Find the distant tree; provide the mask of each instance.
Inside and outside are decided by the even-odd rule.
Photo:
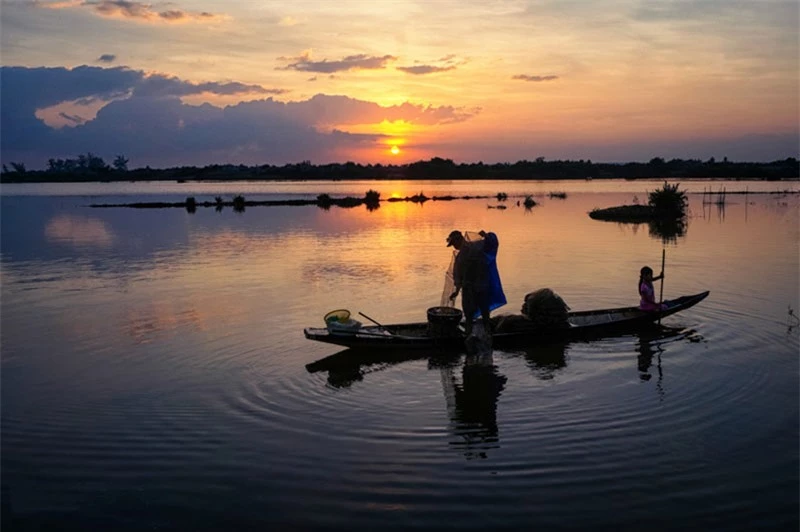
[[[87,153],[86,157],[87,163],[87,168],[91,171],[104,171],[109,169],[109,167],[102,158],[95,155],[91,153]]]
[[[129,160],[122,155],[117,155],[113,162],[113,166],[115,170],[122,172],[126,172],[128,169],[128,164]]]
[[[10,162],[14,172],[22,174],[26,173],[26,168],[24,164],[25,163],[22,163]]]

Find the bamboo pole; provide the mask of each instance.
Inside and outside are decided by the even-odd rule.
[[[664,277],[665,259],[665,248],[662,248],[662,254],[661,277],[660,295],[659,302],[659,313],[661,312],[661,306],[663,302]],[[660,325],[661,320],[661,316],[659,315],[658,324]]]

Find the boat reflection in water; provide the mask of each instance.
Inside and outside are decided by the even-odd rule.
[[[363,379],[370,373],[383,370],[406,361],[428,359],[428,370],[439,370],[449,418],[449,430],[456,438],[450,444],[459,448],[467,459],[487,458],[487,451],[499,447],[499,430],[497,422],[497,406],[508,379],[500,373],[494,359],[499,354],[523,356],[534,377],[541,380],[552,380],[568,366],[567,351],[571,345],[584,342],[566,342],[562,341],[504,351],[482,350],[469,354],[434,351],[407,350],[348,349],[306,365],[309,373],[328,372],[327,383],[334,388],[346,388]],[[656,387],[660,396],[664,395],[661,355],[665,350],[664,344],[677,340],[702,341],[695,330],[653,325],[653,327],[627,337],[635,340],[635,351],[637,355],[637,368],[643,381],[652,379],[654,359],[658,378]]]
[[[461,449],[467,459],[486,458],[486,450],[498,447],[497,403],[507,381],[506,377],[499,373],[491,351],[474,354],[449,354],[436,351],[428,353],[417,351],[383,353],[370,350],[348,349],[305,366],[310,373],[327,371],[327,384],[337,388],[346,388],[373,372],[380,371],[406,361],[428,359],[428,369],[439,371],[449,419],[449,429],[458,441],[451,443]]]
[[[566,354],[568,343],[564,342],[554,342],[554,343],[525,348],[522,353],[528,366],[533,372],[536,377],[542,380],[552,380],[560,370],[566,369],[567,363]]]

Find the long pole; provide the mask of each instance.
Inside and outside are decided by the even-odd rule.
[[[664,275],[665,261],[665,248],[662,248],[662,254],[661,277],[660,295],[659,302],[659,312],[661,312],[661,306],[663,302]],[[661,317],[659,314],[658,324],[660,325]]]
[[[391,332],[384,326],[375,320],[370,317],[359,311],[358,313],[362,316],[380,327],[391,334]]]

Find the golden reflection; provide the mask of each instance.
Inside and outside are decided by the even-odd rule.
[[[48,241],[75,246],[86,246],[109,247],[113,242],[115,237],[111,230],[104,221],[94,218],[72,215],[57,215],[48,222],[45,228],[45,236]]]
[[[161,334],[175,330],[181,327],[190,326],[193,330],[200,331],[206,330],[208,322],[214,317],[203,313],[195,306],[183,309],[177,308],[170,302],[161,302],[153,303],[143,307],[129,309],[126,314],[123,329],[127,335],[133,339],[136,344],[148,343]]]

